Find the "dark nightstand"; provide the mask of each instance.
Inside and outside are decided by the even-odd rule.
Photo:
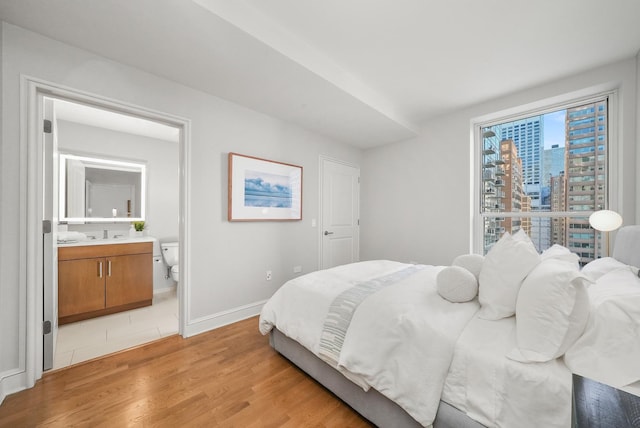
[[[573,395],[572,428],[640,428],[640,397],[584,377],[573,374]]]

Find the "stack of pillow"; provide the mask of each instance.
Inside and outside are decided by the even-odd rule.
[[[477,255],[463,255],[455,259],[452,266],[444,268],[437,276],[438,291],[442,297],[452,302],[464,302],[478,298],[481,307],[477,317],[489,320],[498,320],[516,315],[516,346],[506,356],[513,360],[528,363],[546,362],[564,356],[564,362],[572,372],[618,387],[633,385],[640,392],[640,287],[640,279],[638,269],[609,257],[594,260],[580,270],[577,256],[564,247],[555,245],[539,254],[524,230],[512,235],[506,232],[484,257]]]
[[[512,235],[506,232],[484,257],[477,255],[468,255],[457,257],[452,266],[442,270],[437,277],[438,293],[451,302],[461,302],[473,299],[477,294],[481,307],[478,317],[489,320],[498,320],[516,315],[516,327],[517,347],[507,357],[524,362],[540,362],[549,361],[563,355],[583,332],[589,315],[589,302],[587,287],[591,280],[579,270],[578,256],[561,246],[555,245],[540,255],[524,230]]]

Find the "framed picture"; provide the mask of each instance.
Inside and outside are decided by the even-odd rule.
[[[293,221],[302,219],[302,167],[284,163],[233,153],[229,153],[228,202],[228,221]]]

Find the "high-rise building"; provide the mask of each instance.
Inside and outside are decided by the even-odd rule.
[[[493,130],[488,128],[483,131],[483,212],[522,212],[524,202],[526,211],[529,211],[530,199],[523,196],[522,180],[522,163],[513,140],[507,140],[499,141],[497,136]],[[497,216],[484,218],[484,249],[485,253],[497,242],[504,232],[516,233],[521,228],[522,222],[529,220],[518,217],[508,217]]]
[[[522,160],[522,181],[524,193],[532,198],[532,210],[537,210],[540,205],[540,192],[543,178],[542,174],[543,170],[543,159],[544,145],[543,141],[544,129],[543,116],[533,116],[528,118],[499,125],[499,133],[501,140],[512,140],[517,150],[518,155]]]
[[[503,210],[502,199],[504,195],[504,163],[501,158],[498,138],[495,132],[489,128],[483,129],[482,139],[483,143],[482,150],[482,178],[483,182],[482,203],[482,208],[483,212],[493,212],[498,213]],[[505,230],[503,226],[504,217],[484,217],[484,236],[483,247],[485,255],[493,245],[498,241]]]
[[[556,177],[565,172],[565,147],[562,147],[555,143],[550,149],[544,149],[543,154],[543,171],[542,186],[550,186],[551,177]]]
[[[512,140],[522,163],[522,180],[523,194],[529,197],[528,206],[531,212],[542,211],[548,211],[548,207],[542,205],[543,191],[543,179],[544,125],[543,116],[533,116],[527,118],[499,125],[499,134],[502,140]],[[527,232],[540,252],[550,246],[550,222],[548,218],[531,218],[526,221]]]
[[[565,121],[566,143],[567,210],[575,213],[586,212],[605,208],[606,182],[607,117],[607,100],[600,101],[568,109]],[[587,263],[602,253],[595,248],[603,248],[598,235],[589,225],[588,216],[571,218],[568,223],[567,238],[567,247],[578,254],[582,264]]]
[[[513,140],[502,140],[500,143],[500,157],[503,163],[501,167],[503,175],[502,181],[503,191],[500,200],[500,204],[503,210],[507,212],[522,212],[523,195],[522,184],[522,161],[518,155],[518,152]],[[503,220],[503,229],[513,234],[520,229],[523,219],[516,217],[508,217]],[[529,200],[524,201],[528,204]]]
[[[551,203],[552,192],[551,185],[551,181],[553,177],[557,177],[564,173],[565,167],[565,147],[555,143],[550,149],[543,149],[543,157],[539,199],[535,210],[549,212],[554,210]],[[553,239],[553,233],[554,225],[559,222],[546,217],[538,217],[531,220],[531,237],[538,250],[542,251],[554,244],[565,245],[564,241],[558,242]],[[541,141],[541,145],[544,146],[544,141]]]

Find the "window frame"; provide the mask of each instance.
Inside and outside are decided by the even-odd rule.
[[[529,104],[525,104],[506,110],[499,111],[471,120],[470,133],[471,171],[471,224],[470,251],[479,254],[484,254],[484,218],[496,216],[496,213],[482,213],[483,170],[482,165],[482,129],[501,124],[570,108],[607,98],[608,112],[607,122],[608,134],[607,161],[606,196],[603,208],[621,212],[622,206],[622,179],[623,175],[620,142],[618,137],[621,126],[619,119],[619,97],[617,88],[601,90],[591,88],[578,93],[571,93]],[[545,217],[556,218],[589,216],[593,211],[578,212],[572,211],[557,212],[499,213],[498,217],[509,217],[532,218]]]

